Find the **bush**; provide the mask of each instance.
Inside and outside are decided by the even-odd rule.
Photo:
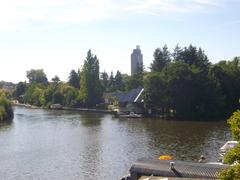
[[[233,166],[229,167],[230,168],[224,170],[219,173],[219,179],[226,180],[239,180],[240,178],[240,144],[239,144],[230,150],[224,158],[224,163],[231,164],[233,164]],[[230,124],[230,128],[232,132],[233,138],[239,142],[240,138],[240,112],[239,110],[235,112],[234,112],[232,116],[228,119],[228,124]]]
[[[1,92],[0,93],[0,121],[5,120],[11,120],[13,117],[13,112],[12,108],[11,103],[6,97],[5,93]]]

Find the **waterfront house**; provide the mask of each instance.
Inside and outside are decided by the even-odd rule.
[[[105,93],[104,96],[104,102],[107,104],[112,104],[117,101],[118,107],[118,111],[124,113],[134,112],[137,113],[141,114],[144,113],[144,103],[142,95],[144,91],[144,89],[143,87],[139,87],[137,88],[129,90],[131,91],[123,92]]]

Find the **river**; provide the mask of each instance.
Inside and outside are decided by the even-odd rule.
[[[214,161],[218,158],[217,151],[231,136],[226,122],[200,122],[178,121],[168,121],[157,119],[123,119],[115,118],[109,114],[85,113],[81,112],[61,111],[55,111],[36,109],[29,109],[21,107],[14,107],[14,120],[10,123],[0,124],[0,178],[6,180],[10,179],[31,180],[31,179],[48,180],[117,180],[122,176],[127,174],[132,163],[139,158],[146,157],[154,158],[164,154],[168,154],[179,160],[191,161],[195,161],[203,154],[210,161]]]

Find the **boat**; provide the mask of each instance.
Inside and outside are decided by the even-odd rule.
[[[130,114],[120,114],[119,117],[130,118],[140,118],[143,116],[141,114],[137,114],[133,112],[128,113]]]
[[[224,158],[228,151],[235,147],[238,143],[237,141],[227,141],[219,150],[219,158],[217,162],[207,162],[207,164],[214,164],[223,165],[224,163]]]
[[[224,157],[228,151],[235,147],[238,143],[237,141],[228,141],[219,149],[219,153],[220,157]]]

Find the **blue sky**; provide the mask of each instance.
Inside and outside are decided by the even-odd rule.
[[[186,46],[192,44],[204,49],[211,62],[215,63],[223,59],[230,59],[236,56],[240,56],[240,10],[240,1],[236,0],[126,0],[119,1],[115,0],[12,0],[6,1],[0,0],[0,80],[16,82],[26,80],[26,71],[32,68],[43,68],[50,80],[55,75],[59,75],[60,79],[66,81],[71,69],[77,69],[81,67],[89,49],[99,57],[101,71],[105,70],[107,72],[120,70],[123,73],[130,73],[130,54],[136,45],[140,45],[142,50],[144,60],[144,64],[147,68],[153,60],[152,56],[155,49],[167,44],[170,49],[174,48],[177,43],[181,46]]]

